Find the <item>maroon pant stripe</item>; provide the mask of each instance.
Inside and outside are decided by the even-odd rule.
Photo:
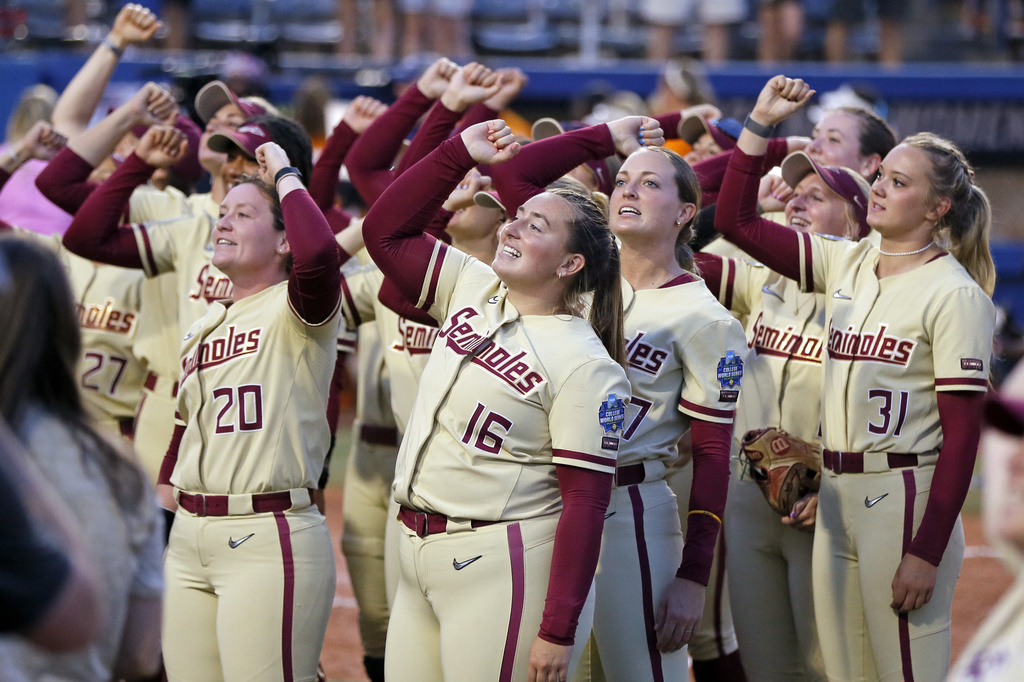
[[[290,538],[290,528],[283,512],[273,512],[277,524],[282,553],[284,580],[282,622],[282,652],[283,678],[285,682],[293,682],[294,676],[292,657],[292,640],[294,605],[294,560]]]
[[[902,471],[905,488],[905,503],[902,548],[902,555],[905,556],[909,549],[912,540],[915,498],[916,498],[916,481],[912,470]],[[908,613],[898,612],[899,622],[899,640],[904,682],[914,682],[909,629]]]
[[[720,658],[725,655],[722,622],[722,611],[726,564],[726,549],[724,533],[724,525],[720,525],[717,549],[716,549],[718,561],[716,572],[716,584],[714,593],[713,616],[715,644]]]
[[[637,486],[628,487],[632,507],[637,548],[637,554],[640,571],[645,629],[653,678],[654,682],[664,682],[664,676],[661,663],[661,655],[657,648],[657,639],[655,629],[653,594],[650,566],[644,528],[644,508],[643,501]]]
[[[510,682],[512,678],[522,620],[525,597],[525,570],[524,547],[520,525],[514,522],[508,526],[507,533],[510,559],[512,583],[512,600],[508,627],[499,680],[503,682]]]

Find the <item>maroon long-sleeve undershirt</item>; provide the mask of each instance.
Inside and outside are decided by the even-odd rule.
[[[591,160],[604,158],[615,154],[615,147],[608,125],[603,124],[575,130],[530,143],[524,146],[518,155],[505,163],[491,167],[491,178],[504,204],[512,214],[530,198],[544,191],[546,186],[578,166]]]
[[[721,199],[721,188],[730,159],[736,150],[734,149],[710,157],[694,164],[693,168],[697,176],[702,192],[702,207],[714,205]],[[768,143],[768,149],[764,157],[763,168],[770,169],[781,164],[787,155],[788,143],[785,138],[771,138]]]
[[[758,191],[765,156],[749,156],[737,148],[732,152],[723,181],[715,216],[715,229],[751,256],[785,277],[800,281],[801,260],[799,249],[800,234],[794,230],[757,216]]]
[[[133,230],[120,228],[120,219],[132,193],[137,187],[147,182],[155,169],[133,153],[111,175],[92,192],[80,207],[63,238],[63,245],[77,255],[94,261],[127,268],[141,269],[143,265]]]
[[[319,157],[314,165],[308,185],[309,192],[322,212],[326,212],[335,206],[338,182],[341,168],[350,149],[359,136],[343,119],[338,123],[329,137]]]
[[[462,117],[462,112],[451,111],[438,100],[432,106],[396,167],[394,174],[395,178],[405,172],[433,150],[442,142],[450,137],[454,127]]]
[[[688,515],[687,528],[681,565],[675,576],[705,585],[709,582],[712,560],[727,502],[732,434],[733,425],[693,419],[691,423],[691,437],[693,445],[693,480],[690,491],[689,511],[696,512]]]
[[[75,215],[86,200],[100,184],[87,180],[94,169],[92,165],[67,146],[56,154],[37,177],[36,186],[45,197],[60,208],[71,215]]]
[[[347,260],[348,254],[341,253],[326,219],[305,189],[290,192],[281,201],[286,234],[292,257],[292,266],[288,281],[289,302],[303,320],[314,325],[323,323],[336,311],[340,293],[341,278],[340,269],[343,260]]]
[[[405,297],[415,300],[418,296],[436,240],[424,232],[451,191],[475,163],[459,136],[448,140],[396,180],[369,212],[363,224],[366,247],[375,262]],[[610,498],[611,476],[576,470],[563,472],[567,467],[556,467],[564,508],[556,532],[545,612],[540,632],[547,641],[564,644],[572,643],[580,610],[589,590],[598,558],[605,510]]]
[[[579,617],[598,563],[604,518],[611,497],[612,475],[576,467],[555,466],[563,505],[563,510],[556,529],[549,583],[539,636],[546,641],[562,645],[573,645]]]
[[[433,101],[421,93],[413,84],[382,114],[377,118],[352,146],[346,158],[346,163],[352,183],[368,207],[374,204],[394,180],[395,174],[391,168],[406,136],[411,132],[420,116],[428,110]]]
[[[978,391],[943,391],[936,394],[943,442],[935,468],[923,518],[908,552],[936,566],[940,563],[951,533],[965,501],[972,476],[979,444],[985,393]]]

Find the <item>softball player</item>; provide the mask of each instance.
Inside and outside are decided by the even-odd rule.
[[[746,345],[739,325],[692,272],[692,255],[687,246],[700,202],[700,188],[694,171],[675,153],[655,148],[633,151],[617,173],[610,209],[610,225],[620,244],[628,373],[632,392],[609,511],[596,580],[594,635],[604,671],[609,680],[685,679],[688,667],[685,646],[701,617],[728,486],[728,459],[733,413],[740,386]],[[510,166],[517,178],[505,166],[492,170],[500,191],[510,193],[510,205],[557,174],[590,158],[628,150],[628,142],[660,140],[661,130],[652,119],[633,117],[532,143]],[[694,435],[694,475],[689,504],[687,541],[684,545],[675,497],[664,478],[667,467],[677,456],[677,442],[689,427]]]
[[[825,295],[800,292],[795,282],[760,265],[698,252],[696,259],[707,285],[731,311],[746,320],[748,345],[751,350],[746,367],[746,387],[738,403],[733,447],[734,469],[726,518],[726,535],[731,539],[729,584],[733,617],[748,679],[755,680],[823,680],[824,672],[815,624],[813,600],[806,586],[810,581],[813,539],[812,532],[818,496],[812,494],[799,503],[795,517],[782,519],[764,502],[763,494],[735,456],[744,433],[772,425],[810,443],[819,443],[821,365],[826,344]],[[866,181],[850,169],[819,166],[801,151],[784,160],[781,172],[796,194],[786,205],[787,225],[798,232],[856,239],[867,232],[867,201],[870,188]],[[744,202],[757,204],[756,186],[748,184]],[[764,628],[765,614],[772,614],[772,628]]]
[[[943,679],[949,667],[951,599],[963,554],[964,541],[959,516],[976,454],[995,314],[990,297],[995,271],[986,245],[991,213],[986,196],[973,182],[973,173],[962,154],[950,143],[927,133],[907,138],[886,156],[871,191],[867,222],[881,236],[877,248],[867,240],[855,243],[802,234],[757,219],[750,205],[739,200],[749,183],[759,183],[761,158],[771,127],[801,107],[813,93],[803,81],[776,76],[763,88],[730,162],[716,220],[718,230],[774,270],[798,282],[802,290],[826,293],[827,346],[824,352],[822,411],[823,473],[813,553],[814,600],[826,673],[836,679]]]
[[[501,120],[475,125],[445,143],[395,182],[368,216],[363,228],[371,256],[403,294],[442,323],[420,385],[426,388],[419,393],[396,469],[395,498],[402,507],[401,576],[388,635],[386,674],[390,680],[567,679],[578,619],[586,632],[589,618],[581,614],[593,577],[628,388],[624,372],[608,355],[620,356],[618,258],[599,208],[586,198],[572,193],[544,194],[530,200],[503,229],[492,269],[420,232],[472,165],[503,161],[519,148]],[[574,315],[578,295],[595,290],[590,323]]]
[[[325,415],[329,384],[335,362],[340,278],[339,251],[324,217],[307,194],[283,150],[272,143],[257,148],[262,183],[244,181],[227,193],[214,236],[213,263],[232,280],[231,304],[213,303],[208,313],[191,327],[182,342],[182,369],[178,403],[181,418],[161,474],[161,483],[173,484],[179,507],[167,550],[163,657],[170,680],[224,679],[313,680],[335,589],[333,550],[324,518],[312,503],[312,494],[331,440]]]
[[[983,499],[986,531],[990,541],[1000,548],[1003,561],[1018,577],[1010,591],[1003,595],[999,603],[974,636],[948,678],[952,682],[994,682],[1021,678],[1024,674],[1024,661],[1019,643],[1024,635],[1024,583],[1021,570],[1024,553],[1024,535],[1021,524],[1024,512],[1021,506],[1021,494],[1024,489],[1024,364],[1019,364],[1002,387],[999,395],[988,402],[985,412],[985,429],[982,436],[983,470],[985,495]]]

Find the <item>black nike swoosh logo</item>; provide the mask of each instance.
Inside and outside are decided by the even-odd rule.
[[[605,514],[605,520],[606,520],[612,516],[617,512],[613,511]]]
[[[237,547],[250,538],[253,537],[254,533],[250,533],[250,534],[239,539],[235,540],[229,537],[228,544],[231,549],[237,548]]]
[[[866,495],[864,503],[867,508],[871,508],[881,500],[886,497],[887,497],[888,493],[885,493],[873,499],[869,500]]]
[[[461,562],[453,558],[453,566],[456,571],[461,570],[467,566],[481,558],[482,558],[482,554],[472,558]]]

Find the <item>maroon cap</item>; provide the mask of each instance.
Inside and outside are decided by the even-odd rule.
[[[211,135],[207,142],[208,147],[215,152],[225,153],[233,147],[238,147],[251,158],[256,159],[256,149],[263,144],[272,140],[268,131],[261,125],[253,123],[246,123],[234,131],[220,131]]]
[[[990,393],[985,402],[984,414],[985,424],[1011,435],[1020,437],[1024,435],[1024,400],[1016,399],[1003,395],[1003,391],[996,393]]]
[[[853,206],[860,226],[860,237],[866,236],[870,231],[867,221],[868,201],[871,187],[863,177],[851,169],[838,166],[822,166],[809,157],[805,152],[799,151],[787,156],[781,166],[782,176],[786,183],[795,188],[809,173],[814,172],[822,179],[829,188]]]
[[[229,104],[234,104],[246,119],[267,113],[265,108],[251,101],[238,98],[223,82],[216,80],[205,85],[197,94],[195,101],[195,110],[201,120],[205,123],[212,119],[221,108]]]
[[[694,114],[686,117],[681,120],[678,127],[678,133],[680,138],[692,146],[704,133],[709,134],[720,148],[724,151],[728,151],[734,148],[743,126],[734,119],[713,119],[709,121],[702,116]]]

